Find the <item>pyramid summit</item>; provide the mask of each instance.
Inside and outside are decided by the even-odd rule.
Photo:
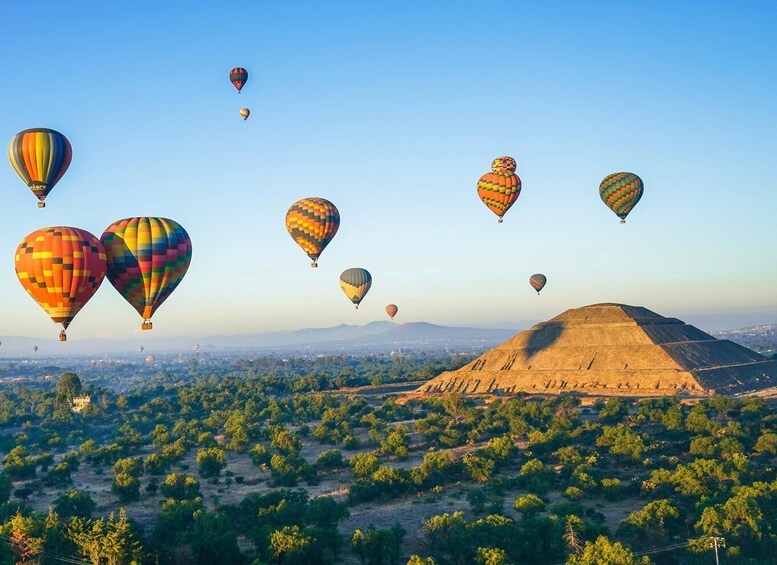
[[[659,396],[679,394],[698,396],[717,394],[734,395],[761,393],[777,386],[777,362],[727,340],[721,340],[677,319],[664,317],[643,307],[606,303],[572,309],[516,335],[460,369],[443,373],[420,387],[418,393],[512,394],[517,393],[548,394],[567,392],[598,396]]]

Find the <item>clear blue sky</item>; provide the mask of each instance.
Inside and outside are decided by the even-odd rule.
[[[58,329],[20,287],[13,270],[13,252],[23,236],[44,225],[73,225],[99,234],[116,219],[136,215],[163,215],[181,222],[194,242],[193,264],[180,287],[154,317],[156,335],[204,335],[368,322],[383,318],[388,301],[400,305],[398,320],[474,325],[544,319],[571,307],[607,300],[636,304],[713,329],[777,321],[777,193],[773,177],[777,150],[777,4],[770,2],[131,2],[28,2],[8,3],[0,20],[0,142],[29,127],[53,127],[68,136],[74,148],[73,163],[42,209],[8,164],[0,167],[4,219],[0,233],[0,335],[56,336]],[[285,211],[297,198],[315,195],[331,199],[341,211],[342,227],[314,270],[284,229]],[[70,327],[70,337],[128,337],[139,333],[140,318],[107,281]],[[516,157],[524,191],[501,225],[477,198],[474,184],[500,154]],[[629,170],[644,178],[646,193],[624,227],[599,199],[597,186],[606,173]],[[357,312],[337,287],[340,271],[360,265],[373,273],[373,288]],[[227,79],[233,66],[246,66],[251,78],[239,96]],[[529,275],[543,271],[550,281],[540,298],[528,286]],[[253,112],[246,124],[237,115],[243,105]]]

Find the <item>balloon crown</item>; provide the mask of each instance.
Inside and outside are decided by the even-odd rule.
[[[517,165],[515,160],[511,157],[507,156],[503,156],[497,158],[493,160],[492,165],[492,171],[495,173],[499,173],[503,174],[507,173],[511,174],[515,173]]]

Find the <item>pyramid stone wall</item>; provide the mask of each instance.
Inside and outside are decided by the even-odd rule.
[[[540,323],[508,340],[457,371],[446,372],[418,388],[419,393],[457,392],[471,394],[498,394],[575,392],[594,395],[653,396],[679,394],[700,396],[717,393],[730,394],[750,393],[777,385],[777,363],[727,340],[718,340],[698,329],[673,318],[666,318],[644,308],[617,304],[597,304],[567,311],[547,322]]]

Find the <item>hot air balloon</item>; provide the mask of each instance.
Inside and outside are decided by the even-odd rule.
[[[477,189],[478,195],[486,206],[499,217],[499,223],[503,223],[503,216],[519,197],[521,190],[521,179],[515,174],[516,162],[512,157],[504,156],[495,159],[492,163],[492,172],[484,174],[477,183]]]
[[[398,308],[396,305],[392,304],[388,304],[386,307],[386,311],[389,317],[393,320],[393,319],[398,312]]]
[[[36,345],[35,344],[32,348],[33,352],[37,352],[38,350],[38,346]]]
[[[539,296],[541,290],[543,289],[547,282],[546,276],[542,274],[535,274],[530,277],[529,281],[531,286],[536,290]]]
[[[232,83],[239,92],[241,91],[247,81],[248,77],[248,72],[245,68],[239,67],[231,69],[230,73],[229,78]]]
[[[108,227],[101,237],[107,256],[107,276],[112,285],[143,317],[142,330],[152,330],[151,317],[181,282],[190,264],[192,252],[191,240],[182,226],[170,219],[154,217],[134,217],[120,220]]]
[[[239,113],[240,113],[240,115],[244,121],[249,117],[251,112],[250,111],[248,108],[242,108]]]
[[[141,353],[144,351],[144,346],[140,345],[142,346],[138,346],[138,352],[142,352]]]
[[[601,183],[599,189],[600,196],[603,202],[621,219],[621,223],[625,223],[626,218],[642,197],[644,189],[643,181],[635,173],[623,172],[609,174]]]
[[[199,344],[195,344],[194,347],[195,351],[199,351],[200,350],[200,346]]]
[[[93,235],[85,230],[69,227],[50,227],[40,229],[28,235],[18,246],[15,257],[15,270],[21,284],[34,300],[42,307],[55,323],[60,323],[63,328],[59,337],[62,342],[66,340],[66,330],[76,315],[98,289],[106,274],[106,252],[101,242]]]
[[[146,360],[147,363],[154,363],[155,359],[153,355],[148,355],[145,360]]]
[[[9,145],[8,152],[9,161],[16,172],[29,187],[38,199],[38,208],[45,208],[45,198],[66,172],[71,162],[72,156],[72,148],[70,143],[64,135],[54,130],[46,128],[34,128],[22,131],[14,136]]]
[[[317,267],[317,261],[320,255],[336,234],[340,223],[340,216],[338,210],[333,203],[323,198],[309,197],[295,202],[289,209],[286,215],[286,227],[290,235],[312,260],[312,267]]]
[[[357,309],[360,303],[371,287],[372,278],[369,272],[362,268],[351,268],[344,271],[340,276],[340,287],[349,299],[355,304]]]

